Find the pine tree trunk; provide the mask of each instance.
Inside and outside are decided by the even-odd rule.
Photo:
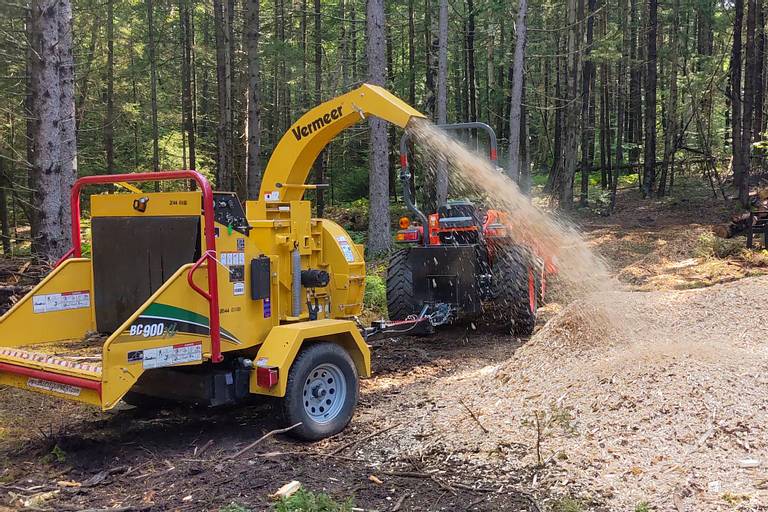
[[[469,102],[468,100],[469,114],[468,119],[473,122],[477,120],[478,111],[477,104],[476,79],[475,44],[475,11],[474,0],[467,0],[467,31],[466,35],[467,53],[467,74],[468,92]]]
[[[568,12],[567,23],[569,27],[567,42],[566,72],[567,104],[564,130],[565,134],[560,179],[558,184],[559,207],[566,210],[573,208],[573,195],[574,177],[577,165],[577,153],[579,137],[579,115],[581,107],[578,101],[578,78],[580,71],[578,53],[578,44],[580,39],[578,33],[579,29],[576,12],[577,8],[576,4],[577,0],[568,0]]]
[[[106,108],[106,112],[104,126],[103,130],[106,162],[106,170],[107,174],[114,174],[115,170],[114,141],[115,108],[114,103],[114,0],[107,0],[107,25],[106,29],[107,35],[107,61]]]
[[[525,52],[527,40],[527,0],[519,0],[516,25],[516,35],[512,68],[512,78],[510,100],[509,131],[509,140],[508,157],[509,161],[508,172],[513,181],[519,181],[521,171],[520,164],[520,141],[522,113],[522,98],[524,74]]]
[[[150,100],[152,133],[153,151],[152,167],[153,171],[160,171],[159,152],[158,108],[157,101],[157,67],[155,38],[154,15],[154,5],[153,0],[146,0],[147,10],[148,34],[148,56],[150,64]]]
[[[437,124],[443,124],[447,123],[447,91],[448,69],[448,0],[439,0],[438,45],[437,101],[436,103],[437,117]],[[438,206],[446,203],[448,194],[448,172],[446,163],[443,161],[438,162],[436,174],[436,203]]]
[[[743,127],[742,116],[742,43],[743,8],[744,4],[743,0],[734,0],[733,42],[732,46],[730,72],[732,144],[732,164],[735,187],[740,194],[745,182],[746,164],[743,160],[742,143],[742,131]]]
[[[679,46],[677,31],[675,27],[679,26],[680,0],[673,0],[673,9],[671,25],[669,32],[670,59],[668,77],[668,93],[666,111],[666,123],[664,135],[664,152],[663,165],[657,193],[661,197],[667,193],[667,181],[671,174],[677,139],[677,74]]]
[[[196,169],[196,139],[194,127],[192,84],[192,44],[189,2],[193,2],[195,0],[179,0],[180,33],[182,45],[182,60],[181,64],[182,72],[182,112],[184,132],[186,133],[189,151],[189,169]]]
[[[322,99],[322,47],[321,4],[320,0],[314,0],[314,63],[315,93],[314,100],[316,105],[321,103]],[[319,154],[314,163],[315,184],[320,184],[324,183],[324,163],[325,149]],[[316,204],[318,217],[323,217],[325,203],[322,189],[316,189]]]
[[[749,183],[750,179],[753,112],[756,88],[758,80],[756,58],[756,38],[757,0],[747,0],[748,7],[746,23],[747,27],[745,55],[746,53],[742,124],[742,141],[741,145],[743,170],[743,175],[738,192],[740,202],[745,208],[749,207]]]
[[[582,155],[580,167],[581,184],[580,195],[580,205],[584,207],[588,206],[589,175],[592,165],[593,148],[590,147],[590,132],[594,136],[594,115],[590,116],[594,111],[593,99],[594,79],[594,64],[590,59],[594,28],[594,14],[596,6],[596,0],[589,0],[589,13],[586,25],[586,43],[585,60],[582,70],[582,102],[581,151]]]
[[[59,66],[60,96],[60,133],[61,183],[59,191],[62,207],[58,213],[64,235],[63,244],[70,246],[72,242],[71,236],[70,193],[78,175],[77,150],[76,113],[75,108],[75,68],[73,38],[73,21],[72,0],[59,0],[58,28],[59,38],[57,47]]]
[[[408,82],[409,92],[408,97],[410,105],[416,105],[416,84],[415,61],[415,33],[414,10],[414,0],[408,0]]]
[[[626,97],[626,72],[629,49],[631,43],[627,27],[627,11],[626,0],[620,0],[619,10],[620,20],[620,32],[624,34],[622,48],[622,54],[617,65],[617,76],[616,107],[617,112],[616,135],[616,155],[611,186],[610,212],[615,211],[617,199],[617,192],[620,170],[624,163],[623,141],[625,121]]]
[[[231,141],[232,126],[231,91],[231,83],[230,34],[228,8],[228,0],[214,0],[214,8],[216,31],[216,58],[218,99],[217,154],[217,166],[216,185],[219,190],[233,190],[233,183]]]
[[[657,81],[657,22],[658,0],[648,0],[647,57],[646,55],[647,65],[645,95],[645,127],[643,196],[647,198],[653,197],[656,178],[655,168],[656,164],[656,103]]]
[[[246,137],[247,141],[246,162],[246,169],[247,197],[251,200],[257,200],[261,184],[261,171],[259,154],[260,148],[261,114],[259,64],[259,49],[260,19],[259,0],[246,0],[246,21],[247,25],[246,42],[248,67],[247,116]]]
[[[386,122],[372,116],[369,120],[370,132],[370,160],[369,193],[370,202],[368,236],[368,251],[371,256],[390,252],[392,245],[390,230],[390,218],[388,193],[389,185],[387,138]],[[386,49],[384,0],[368,0],[366,14],[366,52],[368,64],[368,79],[370,83],[384,86],[386,82]]]
[[[32,202],[35,206],[36,212],[32,235],[33,250],[39,257],[51,261],[63,255],[70,245],[67,241],[69,234],[64,232],[60,214],[64,206],[62,202],[62,171],[61,132],[59,120],[62,116],[59,68],[59,55],[58,0],[33,0],[31,4],[32,52],[30,74],[32,117],[32,141],[33,146],[31,176],[34,189]]]

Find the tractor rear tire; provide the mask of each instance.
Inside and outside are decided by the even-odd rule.
[[[535,328],[538,304],[538,288],[535,277],[535,266],[530,252],[524,247],[513,245],[503,249],[496,257],[493,266],[494,284],[497,290],[496,304],[497,310],[501,312],[503,325],[510,333],[521,336],[528,336],[532,334]],[[533,290],[531,290],[531,277],[534,277]]]
[[[418,315],[421,311],[421,305],[417,302],[414,289],[413,274],[411,266],[408,259],[410,249],[403,249],[393,254],[390,258],[387,274],[386,290],[388,315],[389,319],[396,321],[404,320],[413,315]]]
[[[302,349],[295,359],[289,371],[285,397],[283,401],[283,415],[286,426],[300,425],[288,432],[292,437],[307,441],[316,441],[336,434],[344,429],[351,420],[357,403],[359,390],[359,378],[354,362],[346,350],[337,344],[328,342],[318,342],[309,345]]]

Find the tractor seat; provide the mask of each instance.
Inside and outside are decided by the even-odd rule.
[[[482,225],[480,214],[477,208],[471,201],[465,200],[450,200],[445,204],[438,208],[439,224],[442,229],[471,228]]]

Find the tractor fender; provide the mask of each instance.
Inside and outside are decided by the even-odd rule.
[[[346,350],[354,362],[360,377],[371,377],[370,351],[355,323],[349,320],[325,319],[281,325],[273,327],[261,345],[254,361],[255,366],[277,367],[278,371],[278,383],[271,388],[258,387],[255,369],[252,373],[250,381],[250,393],[280,397],[285,396],[289,371],[296,357],[304,343],[319,341],[336,343]]]

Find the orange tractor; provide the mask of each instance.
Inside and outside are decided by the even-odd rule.
[[[391,328],[400,325],[403,331],[423,333],[444,324],[490,316],[515,335],[530,335],[534,329],[538,307],[543,299],[548,271],[555,270],[530,248],[514,240],[508,227],[514,220],[509,212],[483,208],[468,200],[449,200],[434,213],[424,214],[416,205],[411,192],[411,173],[408,155],[408,132],[401,139],[400,151],[401,167],[400,176],[405,204],[416,217],[413,223],[408,217],[401,218],[397,241],[411,245],[393,254],[389,262],[387,277],[387,302]],[[485,123],[462,123],[440,126],[445,130],[483,130],[488,136],[491,163],[497,163],[497,143],[494,131]]]

